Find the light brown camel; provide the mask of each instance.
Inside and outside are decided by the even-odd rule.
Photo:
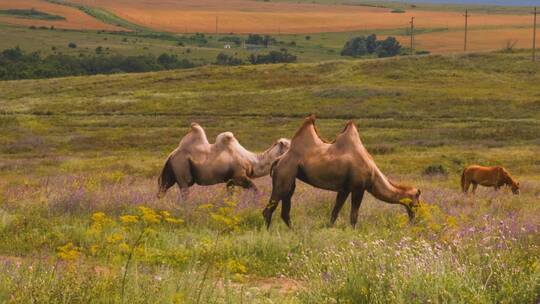
[[[514,194],[519,194],[520,190],[519,182],[516,182],[505,168],[501,167],[487,167],[476,165],[472,165],[465,168],[462,174],[461,181],[461,186],[464,193],[467,193],[472,183],[473,187],[472,192],[475,193],[478,185],[489,187],[493,187],[497,190],[504,185],[509,186]]]
[[[271,172],[273,188],[269,204],[263,212],[267,227],[270,226],[272,215],[281,200],[282,202],[281,217],[290,228],[290,218],[291,198],[294,192],[296,178],[315,187],[336,192],[337,196],[331,217],[331,224],[334,224],[343,205],[350,193],[352,193],[350,221],[352,226],[357,224],[358,212],[365,191],[369,192],[378,199],[393,204],[399,204],[404,205],[411,220],[414,216],[413,207],[419,203],[420,190],[410,187],[400,186],[393,183],[379,170],[374,161],[361,142],[358,131],[354,123],[350,122],[331,144],[320,137],[315,126],[315,119],[313,115],[306,118],[303,124],[292,139],[289,151],[274,162]]]
[[[225,132],[218,135],[214,144],[210,144],[202,127],[196,123],[192,123],[189,132],[183,137],[178,146],[168,157],[158,180],[158,198],[164,196],[167,190],[175,184],[179,186],[182,196],[186,197],[188,188],[194,184],[203,185],[212,185],[220,183],[227,183],[228,188],[235,185],[245,188],[249,188],[258,191],[251,179],[269,174],[271,163],[287,151],[290,145],[290,140],[282,138],[278,140],[267,150],[259,154],[253,153],[243,148],[231,132]]]

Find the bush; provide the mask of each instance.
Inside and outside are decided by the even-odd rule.
[[[241,65],[245,62],[239,58],[237,58],[233,56],[228,55],[224,53],[221,53],[217,55],[216,60],[216,64],[221,65],[227,65],[232,66]]]
[[[249,34],[247,39],[246,42],[247,44],[258,45],[263,45],[267,47],[268,45],[276,43],[275,39],[268,35],[264,35],[264,36],[257,34]]]
[[[77,44],[76,44],[72,42],[71,41],[68,45],[69,48],[77,48]]]
[[[250,54],[249,61],[253,64],[258,64],[281,63],[285,63],[296,62],[297,57],[293,55],[288,53],[286,49],[283,49],[279,51],[271,51],[267,54],[258,55]]]
[[[242,41],[240,37],[234,36],[226,36],[221,38],[217,41],[228,42],[234,43],[236,46],[240,45]]]
[[[423,174],[426,175],[431,176],[440,175],[444,175],[444,176],[448,175],[448,172],[445,167],[439,164],[437,165],[431,165],[424,169],[424,170]]]

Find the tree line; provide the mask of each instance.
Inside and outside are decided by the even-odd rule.
[[[180,59],[175,55],[168,54],[164,53],[159,56],[151,55],[126,56],[122,55],[95,55],[77,56],[58,54],[42,56],[37,52],[28,53],[23,51],[18,47],[3,50],[0,54],[0,80],[6,80],[29,79],[101,74],[126,73],[154,71],[195,67],[196,64],[186,59]]]

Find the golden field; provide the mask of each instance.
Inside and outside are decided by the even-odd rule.
[[[51,3],[45,1],[35,0],[0,0],[0,10],[5,9],[35,9],[39,11],[54,15],[58,15],[67,19],[63,20],[49,20],[31,19],[12,17],[0,16],[0,23],[15,25],[32,26],[53,26],[57,28],[67,29],[96,30],[112,30],[110,31],[122,30],[121,28],[113,25],[104,23],[94,18],[75,8]]]
[[[374,29],[390,29],[406,27],[412,16],[416,17],[417,26],[421,28],[455,28],[463,26],[463,17],[461,12],[443,11],[424,11],[412,9],[400,14],[391,13],[391,9],[360,6],[260,2],[244,0],[141,0],[73,0],[73,2],[85,5],[104,8],[131,22],[158,30],[174,32],[215,32],[215,21],[218,16],[218,31],[222,33],[304,33],[335,32]],[[471,27],[516,27],[530,24],[530,16],[505,14],[475,14],[470,20]]]

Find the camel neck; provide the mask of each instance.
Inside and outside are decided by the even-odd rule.
[[[251,160],[253,168],[253,173],[254,177],[260,177],[265,175],[269,173],[271,164],[272,164],[272,160],[270,156],[270,152],[271,148],[263,152],[258,154],[253,154],[252,160]]]
[[[369,192],[373,195],[378,199],[390,203],[398,203],[404,198],[406,198],[406,194],[404,190],[397,187],[393,185],[383,173],[377,168],[375,168],[375,173],[373,177],[372,182],[371,188]]]

